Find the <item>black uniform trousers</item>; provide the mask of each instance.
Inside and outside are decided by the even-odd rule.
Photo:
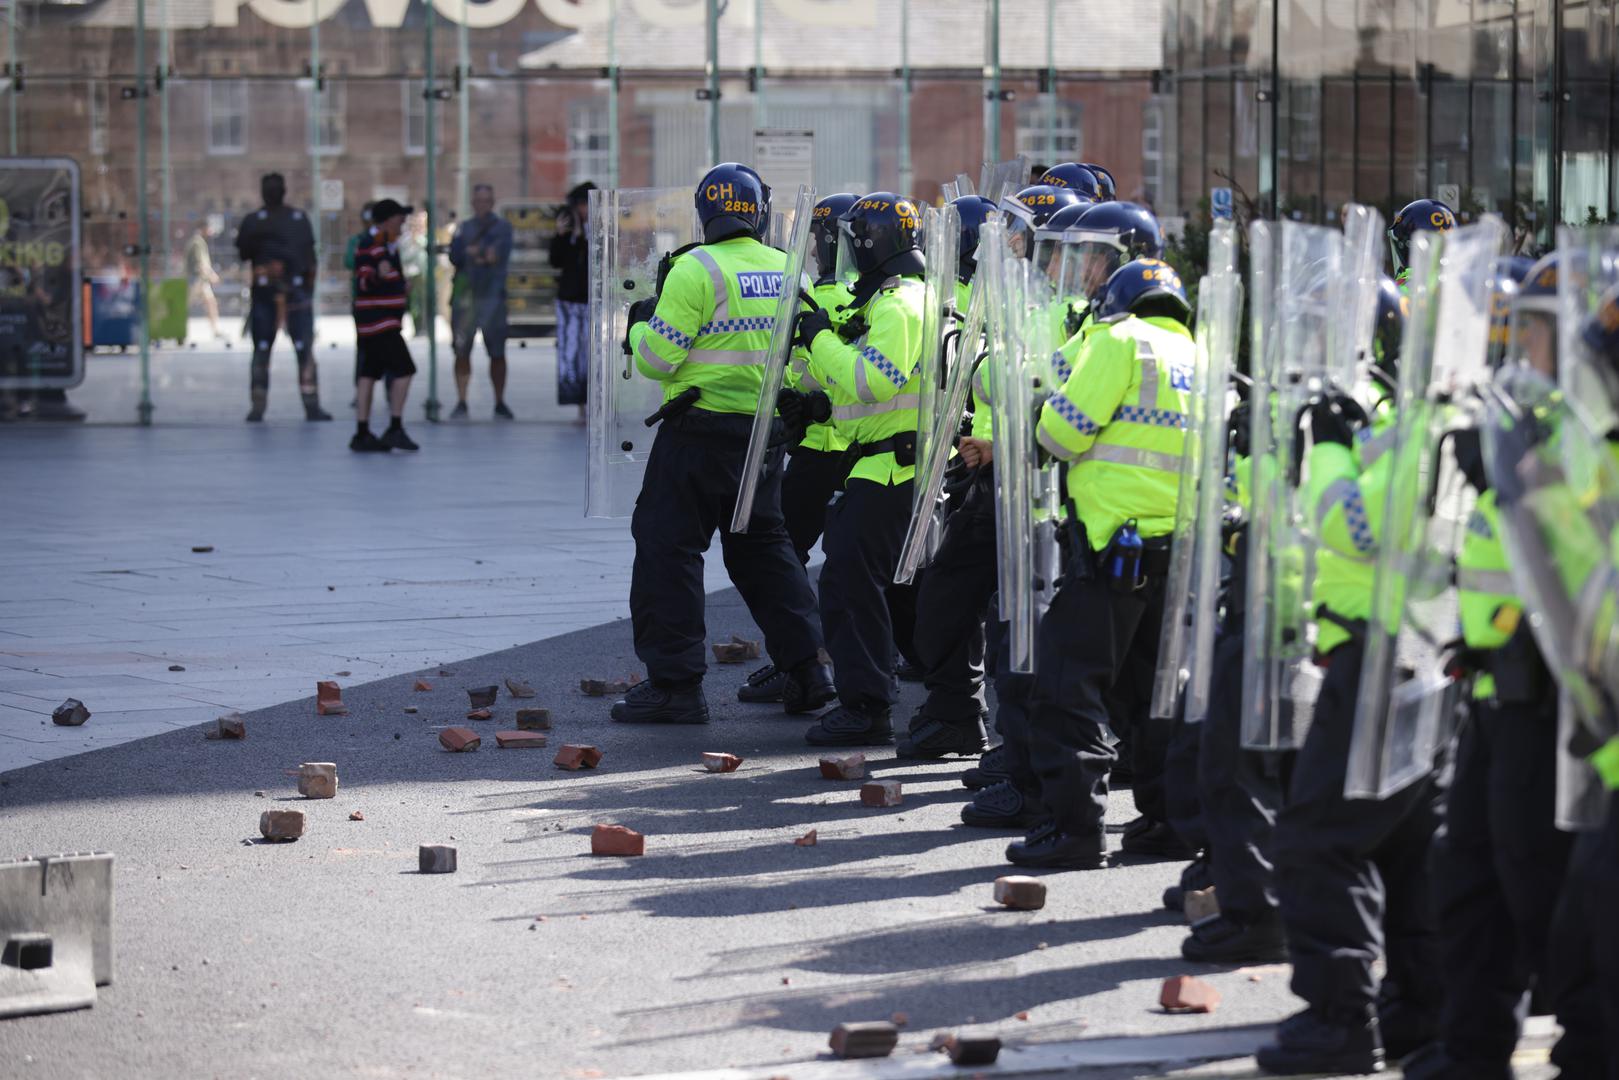
[[[815,656],[822,642],[815,598],[804,568],[794,554],[780,513],[781,451],[772,451],[759,484],[749,531],[735,534],[727,529],[737,497],[752,417],[693,409],[662,422],[657,432],[630,526],[636,544],[629,601],[636,651],[655,684],[684,687],[699,683],[707,670],[703,557],[718,529],[725,568],[764,635],[766,651],[778,668],[788,671]]]
[[[1029,700],[1030,755],[1042,803],[1064,833],[1080,836],[1094,835],[1101,848],[1110,772],[1117,756],[1108,731],[1111,724],[1130,723],[1138,810],[1163,821],[1163,764],[1172,722],[1147,719],[1164,605],[1165,576],[1149,575],[1144,586],[1130,593],[1116,592],[1109,582],[1089,572],[1074,573],[1071,556],[1070,569],[1040,624],[1036,645],[1036,668]],[[1150,792],[1156,792],[1156,815],[1143,808],[1143,774]],[[1088,550],[1077,557],[1092,559]]]
[[[1549,994],[1564,1032],[1550,1056],[1567,1080],[1619,1080],[1619,793],[1608,794],[1606,823],[1599,830],[1577,834],[1570,859],[1569,870],[1553,921],[1549,958]]]
[[[318,389],[316,367],[313,356],[314,313],[312,296],[298,289],[290,289],[283,294],[272,288],[255,286],[250,293],[251,301],[249,327],[253,342],[253,351],[250,363],[250,387],[256,390],[268,390],[271,352],[279,329],[285,332],[293,345],[299,373],[300,390],[304,394],[314,394]],[[285,325],[281,325],[281,313],[278,303],[278,296],[284,296]]]
[[[1557,712],[1555,694],[1544,702],[1510,705],[1475,699],[1458,741],[1455,769],[1430,856],[1445,988],[1439,1033],[1451,1059],[1501,1068],[1509,1064],[1517,1039],[1517,1009],[1524,993],[1545,971],[1550,925],[1565,875],[1572,838],[1554,825],[1557,754]]]
[[[914,645],[928,695],[922,712],[945,723],[972,724],[986,712],[984,619],[997,586],[996,541],[991,471],[985,467],[974,476],[959,507],[945,520],[943,537],[931,563],[918,574]]]
[[[1198,784],[1198,767],[1206,722],[1188,723],[1184,717],[1186,700],[1183,693],[1177,704],[1177,714],[1165,757],[1164,776],[1166,820],[1180,839],[1196,851],[1204,852],[1208,845],[1207,829]]]
[[[798,447],[789,450],[789,458],[781,485],[781,504],[786,529],[798,558],[807,565],[810,551],[823,534],[829,503],[845,481],[849,466],[847,455],[840,451],[827,451]]]
[[[887,597],[910,518],[914,482],[890,485],[863,479],[849,479],[843,495],[834,501],[828,510],[823,548],[826,557],[819,580],[822,623],[827,651],[833,663],[836,688],[842,705],[859,710],[885,710],[894,704],[894,629]]]
[[[1364,649],[1358,638],[1337,648],[1331,654],[1310,727],[1296,761],[1285,806],[1279,815],[1273,840],[1280,907],[1293,963],[1292,991],[1334,1023],[1358,1023],[1376,1013],[1412,1026],[1403,1041],[1419,1044],[1430,1039],[1439,1006],[1438,948],[1426,855],[1438,820],[1439,786],[1434,776],[1423,778],[1385,800],[1346,800],[1343,792]],[[1387,975],[1381,995],[1371,967],[1381,952],[1387,961]]]

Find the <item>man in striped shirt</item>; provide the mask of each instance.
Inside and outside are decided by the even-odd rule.
[[[403,225],[413,208],[385,198],[373,206],[369,239],[357,247],[354,263],[353,315],[356,327],[358,363],[357,402],[357,431],[349,445],[355,452],[385,452],[396,449],[414,451],[420,448],[404,432],[402,417],[411,379],[416,369],[400,329],[408,303],[408,285],[399,264],[397,242]],[[388,379],[387,395],[391,416],[390,425],[380,438],[370,431],[369,420],[374,386],[379,379]]]

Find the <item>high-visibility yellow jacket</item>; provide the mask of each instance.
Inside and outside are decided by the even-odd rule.
[[[1469,649],[1496,650],[1506,645],[1517,629],[1523,607],[1517,597],[1505,549],[1500,536],[1499,514],[1494,490],[1479,495],[1469,519],[1462,547],[1457,557],[1456,579],[1459,614],[1463,638]],[[1496,690],[1493,675],[1486,671],[1474,678],[1473,697],[1486,700],[1494,698]]]
[[[1071,373],[1041,410],[1037,436],[1041,445],[1056,458],[1069,463],[1067,491],[1095,550],[1104,549],[1120,526],[1133,518],[1143,538],[1163,537],[1173,532],[1178,496],[1180,466],[1195,365],[1195,346],[1188,328],[1172,318],[1128,316],[1088,325],[1073,357]],[[1067,360],[1072,341],[1059,350]]]
[[[754,414],[757,407],[787,255],[746,235],[691,249],[673,262],[651,320],[630,328],[629,345],[640,373],[663,384],[665,402],[694,386],[702,393],[695,407],[718,413]]]
[[[851,313],[846,307],[853,301],[849,290],[841,281],[831,281],[814,285],[812,296],[817,306],[829,313],[835,328],[840,327],[849,320]],[[849,440],[838,434],[833,423],[809,424],[799,448],[828,452],[842,452],[848,448]],[[809,352],[802,348],[794,348],[788,378],[789,384],[807,393],[822,389],[808,373]]]
[[[1312,516],[1318,541],[1312,606],[1318,610],[1323,605],[1343,621],[1365,620],[1370,612],[1385,501],[1392,470],[1395,426],[1393,409],[1380,407],[1369,425],[1359,430],[1353,446],[1328,442],[1314,444],[1309,457],[1305,507]],[[1329,618],[1317,619],[1316,649],[1324,655],[1350,639],[1350,633]]]
[[[845,343],[836,332],[822,332],[811,344],[807,374],[829,395],[833,409],[833,425],[839,437],[868,446],[917,429],[920,394],[918,379],[923,346],[922,332],[925,286],[920,275],[890,278],[855,314],[862,316],[870,330],[852,343]],[[892,450],[860,458],[851,469],[849,479],[864,479],[889,486],[912,480],[916,466],[900,466]]]

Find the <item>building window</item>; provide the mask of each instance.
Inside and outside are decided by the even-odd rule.
[[[1083,104],[1076,102],[1057,102],[1053,124],[1047,100],[1042,96],[1018,103],[1015,153],[1026,155],[1031,161],[1049,164],[1083,160]]]
[[[246,82],[239,80],[218,80],[209,82],[206,109],[208,137],[207,146],[209,155],[235,155],[245,153],[246,147],[248,96]]]
[[[570,103],[568,138],[568,182],[570,186],[589,179],[604,184],[611,173],[612,163],[612,133],[608,125],[608,111],[605,104],[589,99],[581,99]]]
[[[1143,195],[1148,206],[1156,206],[1164,189],[1164,166],[1165,162],[1164,145],[1165,111],[1172,107],[1172,95],[1155,95],[1147,101],[1143,110],[1142,149],[1143,175]]]
[[[424,80],[406,80],[402,85],[403,101],[402,112],[404,128],[403,132],[404,152],[408,155],[424,155],[426,148],[427,101],[425,96],[426,84]]]
[[[305,87],[306,115],[310,118],[309,149],[311,153],[325,155],[339,154],[344,150],[346,130],[346,84],[328,80],[320,93],[315,93],[312,87]]]
[[[88,88],[89,152],[93,155],[105,155],[108,151],[109,119],[109,85],[102,81],[92,81]]]

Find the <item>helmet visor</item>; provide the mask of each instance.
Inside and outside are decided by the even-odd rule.
[[[1557,302],[1555,296],[1516,296],[1511,300],[1504,346],[1497,366],[1515,365],[1532,368],[1548,379],[1555,380],[1558,368],[1557,355]],[[1496,330],[1492,317],[1491,340],[1492,361],[1495,348]]]
[[[1070,231],[1060,239],[1048,239],[1037,243],[1035,260],[1053,283],[1057,296],[1070,299],[1091,297],[1101,290],[1109,278],[1129,257],[1116,237],[1106,234],[1088,234]]]
[[[850,286],[861,276],[860,264],[857,256],[857,245],[858,241],[853,232],[852,222],[840,218],[837,222],[835,272],[835,279]]]

